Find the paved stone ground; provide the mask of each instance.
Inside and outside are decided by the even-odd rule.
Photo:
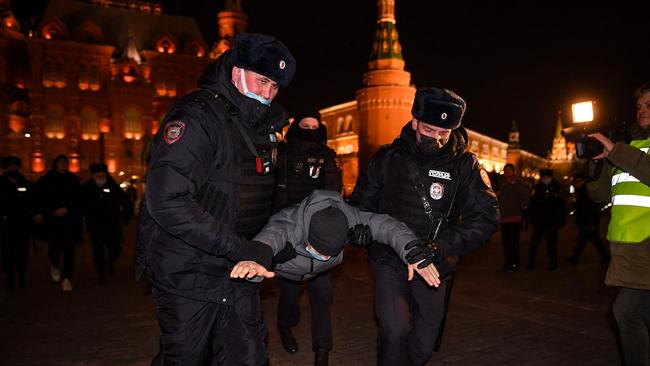
[[[579,266],[561,262],[559,271],[534,270],[508,274],[499,271],[502,261],[500,238],[498,234],[485,247],[465,258],[457,276],[442,350],[434,355],[428,365],[620,365],[615,326],[609,309],[617,290],[602,285],[606,267],[598,263],[596,251],[588,246]],[[99,287],[93,271],[89,244],[82,244],[78,249],[74,290],[66,294],[50,280],[45,245],[37,242],[36,252],[31,255],[27,288],[9,293],[0,290],[0,365],[147,365],[156,353],[159,333],[147,284],[134,282],[132,269],[133,247],[129,241],[119,263],[117,277]],[[372,279],[365,252],[350,247],[346,252],[346,262],[335,271],[335,301],[333,309],[334,349],[330,357],[332,365],[372,365],[376,363],[376,326],[373,319]],[[307,365],[313,362],[309,329],[309,308],[306,296],[301,297],[302,321],[295,329],[300,351],[293,355],[287,354],[281,347],[275,327],[277,292],[274,280],[266,280],[262,289],[265,317],[269,326],[269,354],[272,365]],[[569,256],[575,234],[574,227],[567,227],[561,234],[560,255]],[[545,247],[541,246],[537,267],[545,268]],[[522,253],[524,259],[530,231],[523,234]]]

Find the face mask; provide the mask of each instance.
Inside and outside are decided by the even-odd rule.
[[[447,143],[448,139],[442,140],[433,138],[419,133],[420,138],[417,143],[417,147],[420,152],[425,155],[434,155],[440,151],[446,143]]]
[[[294,132],[298,140],[308,142],[319,142],[321,139],[321,134],[320,129],[308,130],[310,129],[304,129],[298,126],[298,127]]]
[[[325,256],[315,251],[312,246],[308,245],[306,247],[307,252],[315,259],[323,262],[327,261],[332,257],[328,256]]]
[[[102,185],[103,187],[106,183],[106,180],[104,179],[94,179],[96,184],[101,187]]]
[[[544,185],[548,185],[552,182],[552,178],[548,177],[545,177],[541,179],[541,180]]]
[[[262,104],[266,106],[268,106],[271,104],[271,100],[269,100],[263,97],[251,92],[248,90],[246,81],[244,73],[245,73],[244,69],[241,69],[240,77],[245,97],[246,96],[250,98],[258,101]]]

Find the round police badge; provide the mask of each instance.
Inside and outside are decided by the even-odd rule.
[[[186,128],[186,124],[184,122],[177,120],[169,122],[166,126],[163,137],[165,141],[169,144],[171,144],[181,139],[183,135]]]
[[[437,182],[433,182],[430,187],[430,194],[431,198],[435,200],[439,200],[443,197],[444,193],[444,185],[440,183]]]
[[[441,115],[441,119],[444,120],[448,119],[447,118],[447,113],[443,112]]]
[[[280,69],[283,70],[284,70],[286,66],[286,62],[283,60],[281,60],[279,64]]]

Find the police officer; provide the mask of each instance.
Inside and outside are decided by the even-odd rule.
[[[2,267],[5,274],[6,290],[12,290],[16,284],[16,272],[19,288],[25,288],[25,274],[27,270],[30,225],[36,214],[33,198],[33,184],[20,173],[21,161],[17,156],[8,156],[1,159],[0,164],[4,173],[0,176],[0,239],[2,255]]]
[[[274,210],[279,210],[299,203],[313,191],[317,189],[322,189],[340,192],[342,187],[340,171],[336,163],[336,153],[327,146],[327,127],[321,123],[319,110],[306,108],[297,114],[285,137],[287,142],[280,143],[278,158],[278,181],[274,202]],[[312,317],[312,350],[316,353],[316,365],[326,365],[329,352],[332,348],[332,334],[330,309],[332,300],[332,280],[330,271],[326,271],[308,281],[308,290]],[[298,352],[297,343],[291,331],[291,327],[297,325],[300,315],[298,301],[303,281],[293,281],[280,277],[278,281],[279,289],[279,297],[277,321],[280,336],[285,350],[290,353]]]
[[[68,170],[68,156],[60,155],[54,159],[50,170],[36,181],[37,201],[44,218],[46,236],[49,243],[49,250],[48,254],[51,264],[51,276],[54,282],[61,282],[62,291],[72,291],[72,278],[74,266],[75,246],[81,241],[82,233],[82,224],[80,194],[80,179]],[[63,254],[63,265],[61,269],[61,254]]]
[[[108,264],[108,275],[112,277],[115,273],[115,263],[121,254],[123,235],[123,224],[127,223],[133,213],[133,204],[126,194],[108,173],[107,166],[101,162],[88,167],[92,176],[82,186],[83,206],[87,230],[89,234],[93,248],[93,257],[99,283],[103,284],[105,280],[106,268]]]
[[[184,96],[170,108],[153,142],[147,177],[147,185],[139,223],[137,265],[139,274],[148,266],[150,272],[156,313],[161,330],[160,351],[152,363],[156,365],[235,365],[260,365],[266,362],[264,342],[265,333],[258,283],[229,278],[229,271],[239,260],[253,260],[268,268],[272,259],[272,251],[269,247],[249,240],[265,225],[271,213],[277,154],[276,133],[289,122],[283,107],[273,101],[280,87],[287,87],[294,74],[296,63],[288,49],[279,41],[269,35],[241,33],[236,36],[234,47],[208,66],[198,83],[199,89]]]
[[[447,257],[468,254],[482,245],[498,229],[499,215],[497,201],[486,172],[482,170],[475,155],[467,151],[468,135],[460,123],[465,110],[465,101],[450,90],[428,87],[417,90],[412,111],[412,119],[403,127],[399,138],[376,153],[369,163],[364,174],[359,177],[350,202],[370,211],[388,214],[405,223],[416,232],[421,244],[409,253],[411,263],[424,259],[423,265],[433,262],[439,270],[442,282],[439,287],[429,287],[419,278],[409,283],[405,274],[405,265],[384,245],[372,245],[369,254],[375,277],[375,311],[379,326],[379,340],[378,359],[380,365],[423,365],[432,353],[444,312],[444,297],[450,263],[445,262]],[[434,242],[428,242],[433,224],[442,219],[442,226]]]

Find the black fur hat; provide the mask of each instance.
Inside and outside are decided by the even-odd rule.
[[[255,33],[239,33],[235,38],[235,45],[233,49],[233,65],[243,69],[250,70],[265,76],[276,82],[281,86],[285,87],[289,85],[295,73],[296,66],[296,62],[294,57],[283,43],[268,35]]]
[[[107,173],[108,172],[107,165],[103,163],[96,163],[91,165],[90,165],[89,169],[91,174],[97,173],[99,172],[103,172]]]
[[[19,168],[22,166],[21,161],[19,157],[13,156],[7,156],[2,158],[0,162],[0,167],[1,165],[2,169],[7,169],[8,167],[13,165],[18,167]]]
[[[459,96],[450,90],[431,87],[425,87],[417,90],[412,110],[412,114],[415,119],[440,128],[455,129],[460,126],[466,107],[465,101]]]
[[[539,171],[540,177],[548,176],[549,177],[553,177],[553,173],[554,174],[552,169],[540,169]]]

